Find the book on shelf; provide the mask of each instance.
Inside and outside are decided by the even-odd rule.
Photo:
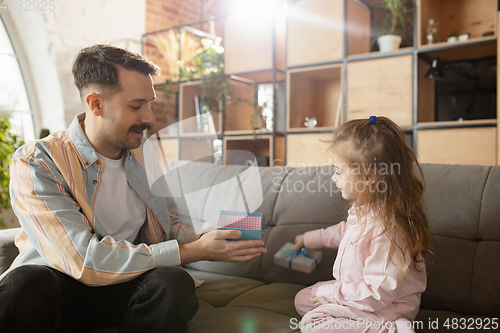
[[[195,98],[195,105],[198,133],[216,133],[215,126],[212,115],[207,104],[203,103],[199,95],[195,95],[194,100]]]

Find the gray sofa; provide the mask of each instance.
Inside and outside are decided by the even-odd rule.
[[[346,203],[330,180],[331,168],[297,168],[269,167],[259,169],[264,198],[257,211],[264,213],[262,234],[268,253],[245,263],[198,262],[185,267],[194,277],[206,281],[197,290],[200,303],[199,311],[189,325],[189,332],[298,332],[297,324],[300,319],[294,308],[294,296],[302,288],[318,281],[332,279],[332,266],[337,251],[323,249],[323,259],[310,275],[274,265],[273,256],[286,242],[292,242],[297,234],[338,223],[346,214]],[[425,197],[431,231],[431,245],[432,255],[427,262],[428,274],[428,287],[422,298],[421,309],[414,324],[417,332],[459,331],[464,327],[470,332],[499,332],[500,299],[500,167],[443,165],[422,165],[428,188]],[[207,188],[243,173],[245,167],[235,166],[225,167],[202,163],[190,163],[182,166],[182,173],[189,176],[182,187],[184,192],[189,191],[189,187],[202,185]],[[179,214],[184,218],[203,222],[204,211],[215,203],[208,200],[209,190],[197,196],[199,212],[193,212],[184,198],[177,198]],[[0,231],[0,272],[6,269],[14,258],[17,251],[13,244],[14,230]],[[247,198],[254,194],[246,192]],[[478,329],[487,325],[489,329]]]

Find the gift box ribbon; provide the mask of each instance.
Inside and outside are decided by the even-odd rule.
[[[318,265],[317,260],[315,257],[307,255],[308,250],[304,247],[302,247],[299,251],[295,251],[293,247],[291,247],[286,250],[285,249],[281,255],[280,254],[280,259],[283,259],[290,256],[289,263],[289,267],[291,270],[292,266],[292,261],[298,256],[300,256],[311,259],[314,259],[316,267]]]

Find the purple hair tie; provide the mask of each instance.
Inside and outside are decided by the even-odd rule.
[[[370,116],[369,119],[371,124],[376,124],[377,122],[377,117],[375,116]]]

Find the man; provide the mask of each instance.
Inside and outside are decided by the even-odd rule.
[[[184,332],[198,307],[193,280],[179,265],[201,260],[224,261],[246,261],[266,252],[263,241],[226,241],[241,237],[239,230],[210,231],[201,237],[195,235],[192,226],[181,221],[176,215],[176,206],[172,199],[155,196],[149,187],[140,149],[144,131],[156,122],[150,106],[155,97],[151,75],[158,75],[158,68],[142,56],[123,49],[107,45],[96,45],[80,51],[73,65],[73,75],[85,109],[84,113],[78,115],[68,129],[41,140],[28,143],[17,152],[10,165],[12,205],[23,229],[16,239],[20,254],[0,281],[0,332],[86,332],[97,327],[120,326],[120,332]]]

